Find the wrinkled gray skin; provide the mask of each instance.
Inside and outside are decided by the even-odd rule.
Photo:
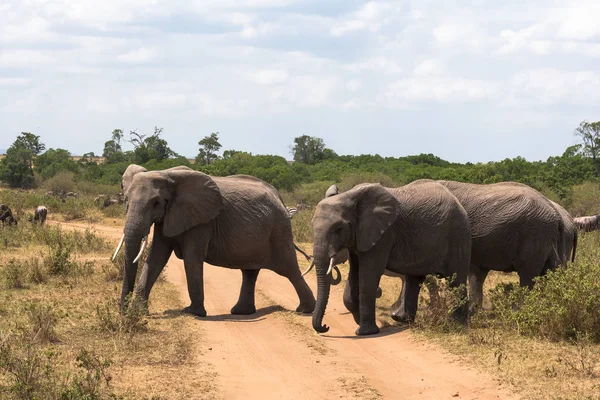
[[[566,260],[575,261],[576,252],[578,239],[578,229],[573,218],[567,210],[557,203],[551,200],[549,200],[558,211],[561,216],[563,220],[564,230],[564,249]]]
[[[600,215],[594,215],[592,216],[587,216],[577,217],[573,219],[573,221],[577,228],[585,232],[591,232],[600,229]]]
[[[348,251],[350,264],[349,278],[344,295],[344,303],[358,324],[357,335],[365,335],[379,333],[375,320],[375,305],[379,281],[385,269],[406,276],[404,311],[413,318],[416,314],[420,285],[428,274],[456,275],[453,286],[466,283],[470,258],[470,230],[466,212],[454,196],[443,186],[434,182],[416,182],[400,188],[390,189],[377,184],[363,184],[343,193],[323,199],[317,206],[312,222],[314,233],[314,257],[316,265],[318,289],[317,304],[313,313],[313,328],[318,332],[327,332],[329,328],[322,324],[330,292],[330,281],[326,275],[331,258],[337,259],[340,252]],[[466,306],[454,311],[455,318],[466,321]]]
[[[203,274],[204,261],[213,265],[242,270],[243,280],[238,303],[230,310],[234,314],[250,314],[256,311],[254,297],[255,284],[260,268],[266,268],[288,278],[296,290],[300,300],[297,311],[310,313],[314,310],[315,300],[311,290],[301,276],[292,240],[291,222],[281,201],[265,183],[253,177],[242,176],[224,177],[212,177],[185,167],[178,167],[162,171],[138,172],[130,179],[130,175],[124,174],[123,185],[126,192],[127,217],[124,229],[125,237],[125,270],[121,302],[124,308],[126,297],[133,292],[138,263],[132,263],[139,251],[141,239],[147,235],[154,223],[154,235],[151,249],[136,289],[136,296],[146,302],[153,285],[173,251],[184,262],[191,305],[183,310],[198,316],[206,316],[204,305]]]
[[[527,185],[511,182],[484,185],[447,181],[436,181],[448,188],[459,200],[467,212],[471,226],[472,242],[471,263],[469,275],[469,298],[472,311],[481,306],[483,298],[483,284],[490,270],[508,272],[515,271],[519,274],[521,286],[532,287],[534,278],[559,265],[566,265],[566,253],[565,224],[560,213],[546,197]],[[403,293],[393,306],[398,308],[393,313],[395,319],[402,321],[410,318],[401,309]],[[574,235],[572,243],[576,244]]]
[[[35,208],[34,217],[34,221],[39,221],[41,226],[43,226],[45,222],[47,215],[47,208],[44,206],[39,206]]]
[[[121,185],[124,194],[130,186],[134,176],[140,172],[147,172],[147,169],[135,164],[130,164],[123,174]],[[247,175],[239,174],[234,176],[240,177],[240,179],[248,179],[253,181],[262,183],[266,189],[271,190],[280,200],[283,205],[284,203],[277,189],[273,186],[253,176]],[[193,171],[192,169],[186,166],[175,166],[164,171],[173,171],[182,170]],[[309,261],[311,260],[311,256],[306,253],[298,246],[294,243],[295,250],[299,252]],[[291,217],[288,212],[288,218],[292,218]]]

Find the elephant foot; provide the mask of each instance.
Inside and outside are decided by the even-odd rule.
[[[397,322],[404,324],[410,324],[414,322],[415,318],[410,316],[408,313],[404,312],[392,312],[391,317]]]
[[[256,308],[254,304],[243,304],[237,303],[231,310],[231,314],[236,315],[247,315],[252,314],[256,312]]]
[[[200,317],[206,317],[207,313],[204,307],[198,307],[190,305],[190,306],[184,308],[182,312],[190,314]]]
[[[310,314],[314,311],[315,305],[314,303],[310,304],[302,304],[302,303],[296,308],[296,312],[301,313]]]
[[[355,332],[356,335],[362,336],[367,335],[371,335],[379,333],[380,331],[379,327],[374,323],[370,324],[365,324],[360,326]]]

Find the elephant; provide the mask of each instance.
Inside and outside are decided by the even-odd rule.
[[[534,278],[559,265],[566,265],[566,232],[565,223],[560,213],[548,199],[536,190],[526,185],[513,182],[506,182],[491,184],[475,184],[442,180],[437,182],[448,188],[462,204],[468,215],[470,221],[472,242],[469,275],[469,300],[472,313],[481,306],[483,299],[483,284],[490,270],[509,272],[516,271],[519,275],[521,286],[532,287]],[[399,306],[403,303],[402,292],[395,304],[396,309],[393,313],[396,320],[407,320],[405,312]]]
[[[576,227],[584,232],[590,232],[600,229],[600,215],[595,215],[591,216],[576,217],[573,220]]]
[[[328,301],[331,281],[327,278],[340,253],[348,252],[350,268],[348,280],[344,293],[344,303],[359,326],[355,333],[359,335],[375,334],[380,331],[375,321],[375,306],[379,282],[385,269],[405,276],[403,311],[413,318],[416,316],[420,286],[426,275],[435,274],[454,277],[451,285],[455,287],[466,284],[470,262],[471,246],[470,226],[466,211],[452,193],[442,185],[431,181],[423,181],[409,184],[399,188],[386,188],[379,184],[362,184],[340,194],[327,197],[318,203],[312,222],[314,233],[314,258],[316,266],[318,290],[316,307],[312,319],[313,329],[322,334],[330,329],[322,323]],[[453,317],[466,323],[467,292],[463,285],[464,290],[459,290],[466,304],[453,311]]]
[[[327,190],[325,194],[325,198],[335,195],[339,194],[339,190],[337,185],[336,184],[332,184]]]
[[[3,224],[14,225],[18,225],[18,221],[17,220],[14,216],[11,209],[6,205],[4,204],[0,204],[0,220]]]
[[[130,164],[123,174],[122,178],[121,187],[125,194],[135,175],[140,172],[147,172],[146,168],[140,166],[136,164]],[[260,179],[249,175],[240,174],[236,175],[231,175],[244,179],[252,180],[261,184],[279,198],[282,204],[284,204],[280,194],[276,188]],[[164,171],[176,171],[178,170],[193,171],[191,168],[182,165],[173,167]],[[304,256],[309,261],[313,258],[309,255],[296,244],[294,242],[294,248]],[[297,209],[291,209],[286,207],[286,210],[290,219],[297,213]]]
[[[47,209],[45,206],[41,205],[37,207],[36,207],[33,220],[35,221],[39,221],[40,222],[40,226],[43,226],[47,217]]]
[[[127,211],[123,237],[115,254],[125,242],[125,269],[121,299],[121,308],[126,307],[126,298],[133,292],[139,257],[143,251],[150,228],[154,224],[154,235],[151,250],[136,287],[136,297],[147,303],[151,289],[172,253],[183,260],[191,304],[183,311],[202,317],[207,316],[204,305],[203,266],[205,261],[213,265],[242,270],[243,281],[238,302],[231,310],[231,314],[250,314],[256,312],[254,296],[255,284],[260,268],[270,269],[289,279],[296,290],[300,303],[295,311],[309,313],[313,311],[315,304],[314,295],[301,275],[295,253],[290,220],[280,197],[273,192],[272,187],[257,178],[246,176],[213,177],[186,167],[145,172],[140,169],[131,176],[124,174],[123,179]]]

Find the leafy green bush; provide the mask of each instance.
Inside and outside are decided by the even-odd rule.
[[[580,239],[577,262],[566,268],[558,268],[537,279],[534,287],[530,290],[510,284],[502,284],[493,289],[491,293],[492,310],[486,315],[489,324],[501,325],[505,329],[511,329],[523,335],[548,339],[553,341],[566,340],[576,340],[580,335],[584,335],[594,342],[600,342],[600,263],[600,249],[597,235],[587,234]]]
[[[44,182],[43,187],[58,194],[62,189],[66,192],[72,192],[75,187],[74,173],[67,171],[63,171],[50,178]]]

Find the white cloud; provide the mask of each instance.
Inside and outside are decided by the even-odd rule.
[[[595,22],[600,3],[589,0],[575,0],[565,3],[543,1],[491,3],[481,6],[461,7],[439,0],[418,3],[385,1],[369,1],[354,8],[347,2],[318,3],[295,0],[137,0],[127,1],[5,0],[0,5],[0,118],[7,129],[19,130],[33,116],[44,126],[61,126],[61,133],[73,128],[60,125],[66,111],[89,123],[92,129],[112,130],[104,124],[136,124],[142,120],[156,125],[167,121],[185,131],[197,126],[226,126],[241,132],[277,129],[253,124],[276,117],[296,127],[299,120],[313,128],[325,112],[328,116],[341,129],[350,131],[370,122],[374,114],[402,108],[414,111],[430,110],[433,115],[444,114],[450,106],[459,104],[463,114],[454,116],[466,133],[471,129],[466,122],[485,114],[501,126],[506,113],[520,113],[523,124],[512,121],[515,137],[526,135],[528,123],[540,126],[558,115],[575,120],[599,104],[600,84],[596,65],[600,56],[600,25]],[[394,123],[382,123],[381,133],[391,133]],[[418,131],[421,125],[403,121],[407,128]],[[276,141],[257,141],[256,146],[267,146]],[[280,151],[256,147],[253,152]],[[82,147],[88,144],[75,140],[72,145]],[[528,118],[523,110],[534,110]],[[473,108],[483,111],[473,116]]]
[[[280,84],[284,82],[288,79],[288,74],[286,70],[280,69],[264,69],[252,74],[251,79],[255,82],[262,85],[273,85]]]
[[[418,76],[422,76],[439,75],[443,73],[445,69],[444,63],[438,60],[429,59],[422,62],[417,65],[414,70],[414,75]]]
[[[142,47],[142,48],[137,49],[118,56],[118,59],[123,62],[126,63],[138,64],[145,63],[155,60],[158,56],[158,51],[153,48]]]
[[[379,30],[384,25],[391,21],[393,13],[401,8],[398,5],[390,2],[385,2],[369,1],[358,10],[354,12],[347,18],[334,24],[330,29],[331,35],[340,37],[347,34],[364,30],[368,30],[374,32]]]

